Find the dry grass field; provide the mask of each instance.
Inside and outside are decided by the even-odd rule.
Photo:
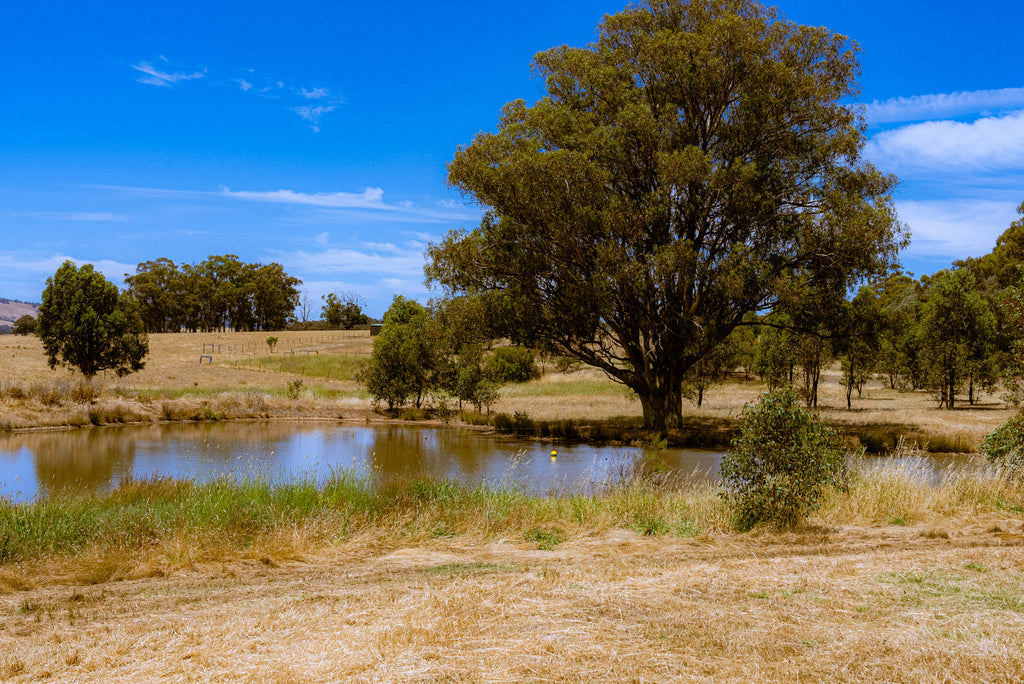
[[[150,337],[151,350],[144,371],[119,380],[111,375],[98,377],[95,390],[75,401],[73,389],[81,380],[67,369],[48,369],[38,338],[0,335],[0,427],[21,428],[204,418],[310,418],[379,420],[361,386],[350,379],[353,366],[370,355],[373,340],[367,331],[284,332],[273,333],[279,340],[272,355],[265,343],[268,333],[157,334]],[[867,384],[862,397],[855,397],[852,410],[847,410],[837,368],[822,374],[819,393],[819,415],[828,422],[851,433],[880,432],[882,442],[893,448],[899,435],[916,435],[921,442],[932,441],[933,450],[974,451],[983,437],[1013,414],[997,393],[986,395],[973,407],[962,401],[954,411],[940,409],[928,392],[896,392],[877,379]],[[641,417],[640,403],[623,388],[594,369],[585,369],[567,374],[548,372],[538,381],[505,387],[493,411],[512,414],[520,410],[536,420],[605,421],[619,419],[636,422]],[[697,426],[735,424],[745,403],[755,400],[764,388],[755,380],[736,379],[710,389],[701,408],[687,402],[683,418]],[[320,366],[310,372],[288,368],[304,360]],[[47,396],[46,389],[56,386],[64,396]],[[302,383],[296,391],[289,394],[289,385]],[[338,372],[322,369],[334,363]]]
[[[346,681],[605,682],[1019,682],[1024,666],[1024,541],[1020,516],[985,515],[961,522],[910,526],[819,525],[788,534],[710,534],[689,538],[643,536],[624,528],[575,535],[550,552],[516,539],[480,540],[469,534],[404,546],[372,531],[312,552],[291,552],[289,536],[262,542],[246,556],[190,562],[188,547],[175,550],[182,560],[153,562],[120,581],[55,584],[0,593],[0,679],[8,681],[333,682]]]
[[[1019,682],[1024,671],[1024,489],[991,476],[950,473],[941,484],[925,484],[905,470],[887,470],[857,479],[798,530],[735,533],[715,491],[682,491],[642,482],[596,497],[534,499],[430,488],[356,511],[351,503],[314,507],[305,515],[257,512],[255,494],[209,492],[188,510],[208,521],[197,527],[144,485],[118,494],[115,513],[78,514],[87,539],[73,550],[17,554],[13,541],[17,525],[38,525],[43,536],[76,522],[42,508],[0,507],[16,527],[0,528],[0,681],[333,682],[339,681],[608,682],[819,682]],[[263,334],[153,335],[147,369],[126,379],[104,378],[85,390],[68,371],[48,369],[36,339],[0,335],[0,423],[12,429],[161,420],[247,418],[377,420],[364,393],[352,380],[284,371],[279,359],[307,349],[338,356],[340,368],[370,354],[371,341],[366,332],[283,333],[271,356]],[[887,430],[972,446],[1011,413],[995,396],[955,411],[940,410],[926,393],[897,393],[873,382],[848,412],[835,372],[822,378],[820,416],[841,427]],[[596,372],[585,370],[506,388],[496,411],[523,411],[536,420],[638,420],[640,404]],[[711,389],[702,408],[686,407],[688,421],[731,423],[762,388],[739,380]]]

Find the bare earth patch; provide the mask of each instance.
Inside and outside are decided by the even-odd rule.
[[[727,534],[687,539],[645,537],[620,529],[570,539],[550,552],[517,540],[483,544],[461,536],[408,548],[383,547],[372,539],[350,541],[300,557],[255,555],[250,559],[196,564],[161,561],[148,578],[83,586],[60,584],[29,590],[13,586],[17,569],[9,566],[0,585],[0,678],[12,681],[233,681],[312,682],[355,681],[775,681],[1012,682],[1024,671],[1024,531],[1018,516],[938,533],[930,527],[812,527],[789,534]]]

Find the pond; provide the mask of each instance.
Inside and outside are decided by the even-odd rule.
[[[0,435],[0,496],[19,503],[64,490],[101,491],[127,479],[142,479],[161,476],[202,481],[220,477],[244,478],[258,475],[275,481],[310,476],[321,481],[335,471],[350,470],[378,482],[401,478],[427,477],[472,485],[513,486],[533,494],[570,491],[589,492],[621,476],[645,453],[641,447],[554,444],[558,458],[551,459],[552,444],[507,440],[458,428],[395,425],[361,426],[268,422],[240,422],[155,425]],[[668,468],[701,481],[717,479],[721,452],[667,448],[656,455]]]

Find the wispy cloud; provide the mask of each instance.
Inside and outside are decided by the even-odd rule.
[[[1001,89],[948,93],[894,98],[882,101],[874,101],[865,108],[868,121],[873,124],[919,121],[941,118],[947,118],[971,114],[990,114],[995,111],[1024,108],[1024,88],[1007,88]]]
[[[320,132],[320,120],[324,114],[334,111],[336,108],[335,104],[325,106],[298,106],[292,108],[301,118],[309,122],[314,132]]]
[[[7,276],[14,279],[46,281],[68,259],[80,267],[85,264],[91,264],[109,280],[121,287],[125,273],[134,273],[137,265],[122,263],[107,259],[93,260],[61,254],[53,254],[48,256],[32,255],[20,252],[6,251],[0,253],[0,265]]]
[[[307,99],[314,99],[318,100],[330,97],[330,91],[326,88],[315,88],[311,90],[307,90],[301,87],[300,92],[301,96]]]
[[[1024,110],[997,117],[984,117],[972,122],[932,121],[911,125],[876,134],[865,149],[868,157],[885,168],[917,167],[938,171],[949,171],[964,169],[981,171],[1024,167]]]
[[[142,62],[139,64],[133,65],[133,69],[144,74],[136,79],[140,83],[162,87],[172,87],[179,83],[179,82],[204,78],[205,72],[181,73],[183,72],[173,73],[156,69],[150,62]]]
[[[122,222],[127,220],[127,217],[120,215],[107,212],[65,212],[43,211],[19,211],[12,214],[15,216],[21,216],[49,220],[72,221],[95,222]]]
[[[386,210],[394,208],[383,203],[383,189],[367,187],[362,193],[335,192],[331,193],[303,193],[290,190],[262,191],[234,191],[222,186],[218,194],[225,197],[242,200],[283,204],[294,204],[330,208],[370,208]]]

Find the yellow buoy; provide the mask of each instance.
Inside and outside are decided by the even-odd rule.
[[[556,459],[557,455],[557,451],[553,449],[552,448],[551,455],[551,459],[554,460]]]

